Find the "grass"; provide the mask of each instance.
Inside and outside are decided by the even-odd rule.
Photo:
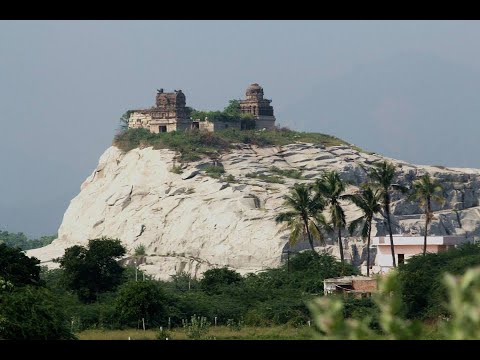
[[[170,172],[177,174],[182,174],[183,172],[182,167],[180,166],[172,166],[172,169],[171,167]]]
[[[217,327],[211,326],[206,337],[211,339],[222,340],[305,340],[312,339],[313,332],[312,328],[308,327],[275,326],[269,327],[254,327],[246,326],[238,330],[233,330],[226,326],[219,326]],[[131,340],[155,340],[157,331],[151,330],[144,331],[142,330],[131,329],[127,330],[87,330],[76,334],[80,340],[128,340],[129,336]],[[183,328],[178,328],[170,330],[171,340],[186,340],[186,334]]]
[[[273,166],[269,168],[269,171],[277,175],[295,179],[303,179],[302,172],[302,171],[294,169],[280,169],[277,167]]]
[[[221,177],[225,172],[225,171],[223,166],[219,166],[211,165],[212,166],[208,166],[204,169],[206,174],[209,175],[209,176],[217,179]]]
[[[201,132],[196,130],[153,134],[146,129],[141,128],[139,129],[128,129],[123,131],[115,136],[112,144],[126,153],[132,149],[152,146],[155,149],[170,149],[179,152],[181,161],[193,161],[198,160],[204,156],[215,156],[234,148],[239,144],[255,145],[260,147],[290,144],[300,142],[317,144],[321,144],[327,147],[338,145],[349,145],[346,142],[336,137],[324,134],[316,133],[297,132],[285,129],[279,129],[262,131],[254,130],[243,130],[227,129],[216,132]]]
[[[285,182],[280,176],[274,175],[269,175],[254,173],[247,173],[245,176],[248,178],[255,178],[263,181],[269,183],[273,183],[284,184]]]

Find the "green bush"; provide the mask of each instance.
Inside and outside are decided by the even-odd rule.
[[[164,307],[166,303],[166,296],[160,285],[157,281],[145,280],[147,281],[135,281],[126,283],[119,288],[118,294],[115,300],[115,308],[117,316],[122,325],[133,327],[139,326],[138,324],[143,318],[147,327],[159,326],[166,318]]]
[[[75,338],[71,332],[69,321],[61,303],[57,299],[48,289],[29,286],[17,288],[12,291],[2,292],[0,299],[0,339],[21,340],[52,340],[73,339]]]
[[[186,335],[188,339],[197,340],[205,338],[209,332],[210,324],[205,317],[198,316],[198,317],[194,314],[189,321],[184,319],[182,322]]]
[[[220,178],[221,175],[225,173],[225,170],[223,166],[221,165],[210,165],[212,166],[208,166],[204,169],[205,173],[214,178]]]
[[[14,286],[35,285],[41,285],[40,276],[40,261],[34,257],[27,257],[19,247],[10,247],[5,244],[0,244],[0,278],[10,283]]]
[[[280,169],[277,167],[273,166],[269,168],[269,171],[277,175],[284,176],[290,178],[297,179],[301,179],[303,178],[302,173],[302,171],[295,169]]]
[[[248,178],[255,178],[259,179],[268,183],[275,183],[284,184],[285,182],[281,177],[274,175],[270,175],[254,173],[247,173],[245,176]]]
[[[223,286],[228,285],[235,283],[241,282],[242,278],[240,274],[233,270],[230,270],[226,268],[217,268],[208,270],[203,274],[203,277],[200,281],[200,286],[202,290],[209,294],[218,293]]]
[[[444,252],[434,253],[428,253],[424,256],[420,255],[415,256],[409,259],[408,262],[399,266],[399,280],[401,285],[406,314],[407,318],[435,318],[446,314],[447,310],[443,305],[446,301],[447,297],[446,288],[442,280],[445,272],[457,275],[463,274],[468,268],[480,265],[480,244],[475,245],[471,244],[465,244],[456,248]]]
[[[173,173],[178,174],[182,174],[183,172],[182,167],[180,166],[175,165],[169,170]]]
[[[145,245],[141,244],[137,246],[136,246],[134,250],[134,255],[137,256],[142,256],[146,255],[146,250]]]

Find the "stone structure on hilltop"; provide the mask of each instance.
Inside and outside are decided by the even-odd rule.
[[[242,130],[246,128],[241,119],[234,121],[211,121],[208,119],[190,119],[189,109],[186,105],[186,98],[184,93],[180,90],[174,90],[174,92],[164,92],[163,89],[157,90],[156,101],[156,105],[148,109],[131,110],[128,126],[130,128],[145,128],[154,133],[177,131],[183,131],[191,129],[197,129],[207,131],[215,131],[230,128]],[[275,121],[273,114],[273,108],[270,104],[271,100],[263,99],[263,88],[254,83],[247,88],[245,100],[240,100],[241,113],[252,115],[255,122],[255,128],[260,129],[274,129]]]
[[[240,101],[241,112],[245,114],[250,114],[254,117],[256,124],[256,128],[259,129],[265,128],[266,129],[270,129],[274,128],[275,124],[275,119],[273,111],[273,108],[270,104],[272,100],[264,99],[264,93],[263,88],[256,83],[252,83],[254,84],[250,84],[246,91],[246,99]]]
[[[180,90],[168,93],[161,89],[157,90],[156,101],[156,106],[149,109],[135,110],[131,113],[129,120],[129,128],[147,128],[153,133],[168,132],[180,130],[186,130],[192,127],[192,122],[188,117],[186,105],[186,98],[183,92]]]

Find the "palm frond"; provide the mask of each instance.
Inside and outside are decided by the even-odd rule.
[[[294,245],[297,243],[300,236],[301,235],[303,235],[304,230],[304,226],[299,220],[298,222],[292,223],[292,225],[290,229],[289,244],[293,246]]]
[[[354,235],[353,234],[358,227],[365,221],[365,217],[363,216],[360,217],[354,220],[350,223],[348,227],[348,231],[350,235]]]
[[[313,220],[309,220],[309,230],[313,238],[317,240],[323,245],[325,244],[325,239],[320,229],[315,223]]]
[[[286,212],[285,212],[278,214],[275,218],[276,223],[287,222],[289,222],[297,216],[298,216],[298,213],[293,211],[288,211]]]

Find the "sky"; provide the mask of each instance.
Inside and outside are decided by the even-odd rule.
[[[205,110],[223,109],[230,99],[244,97],[246,87],[253,82],[259,83],[272,103],[278,123],[295,130],[318,132],[334,135],[367,150],[417,164],[480,168],[480,41],[480,21],[240,21],[0,21],[0,230],[23,232],[32,237],[56,233],[71,199],[79,193],[81,184],[95,168],[102,153],[110,146],[121,116],[128,109],[153,106],[156,89],[183,89],[189,106]]]

